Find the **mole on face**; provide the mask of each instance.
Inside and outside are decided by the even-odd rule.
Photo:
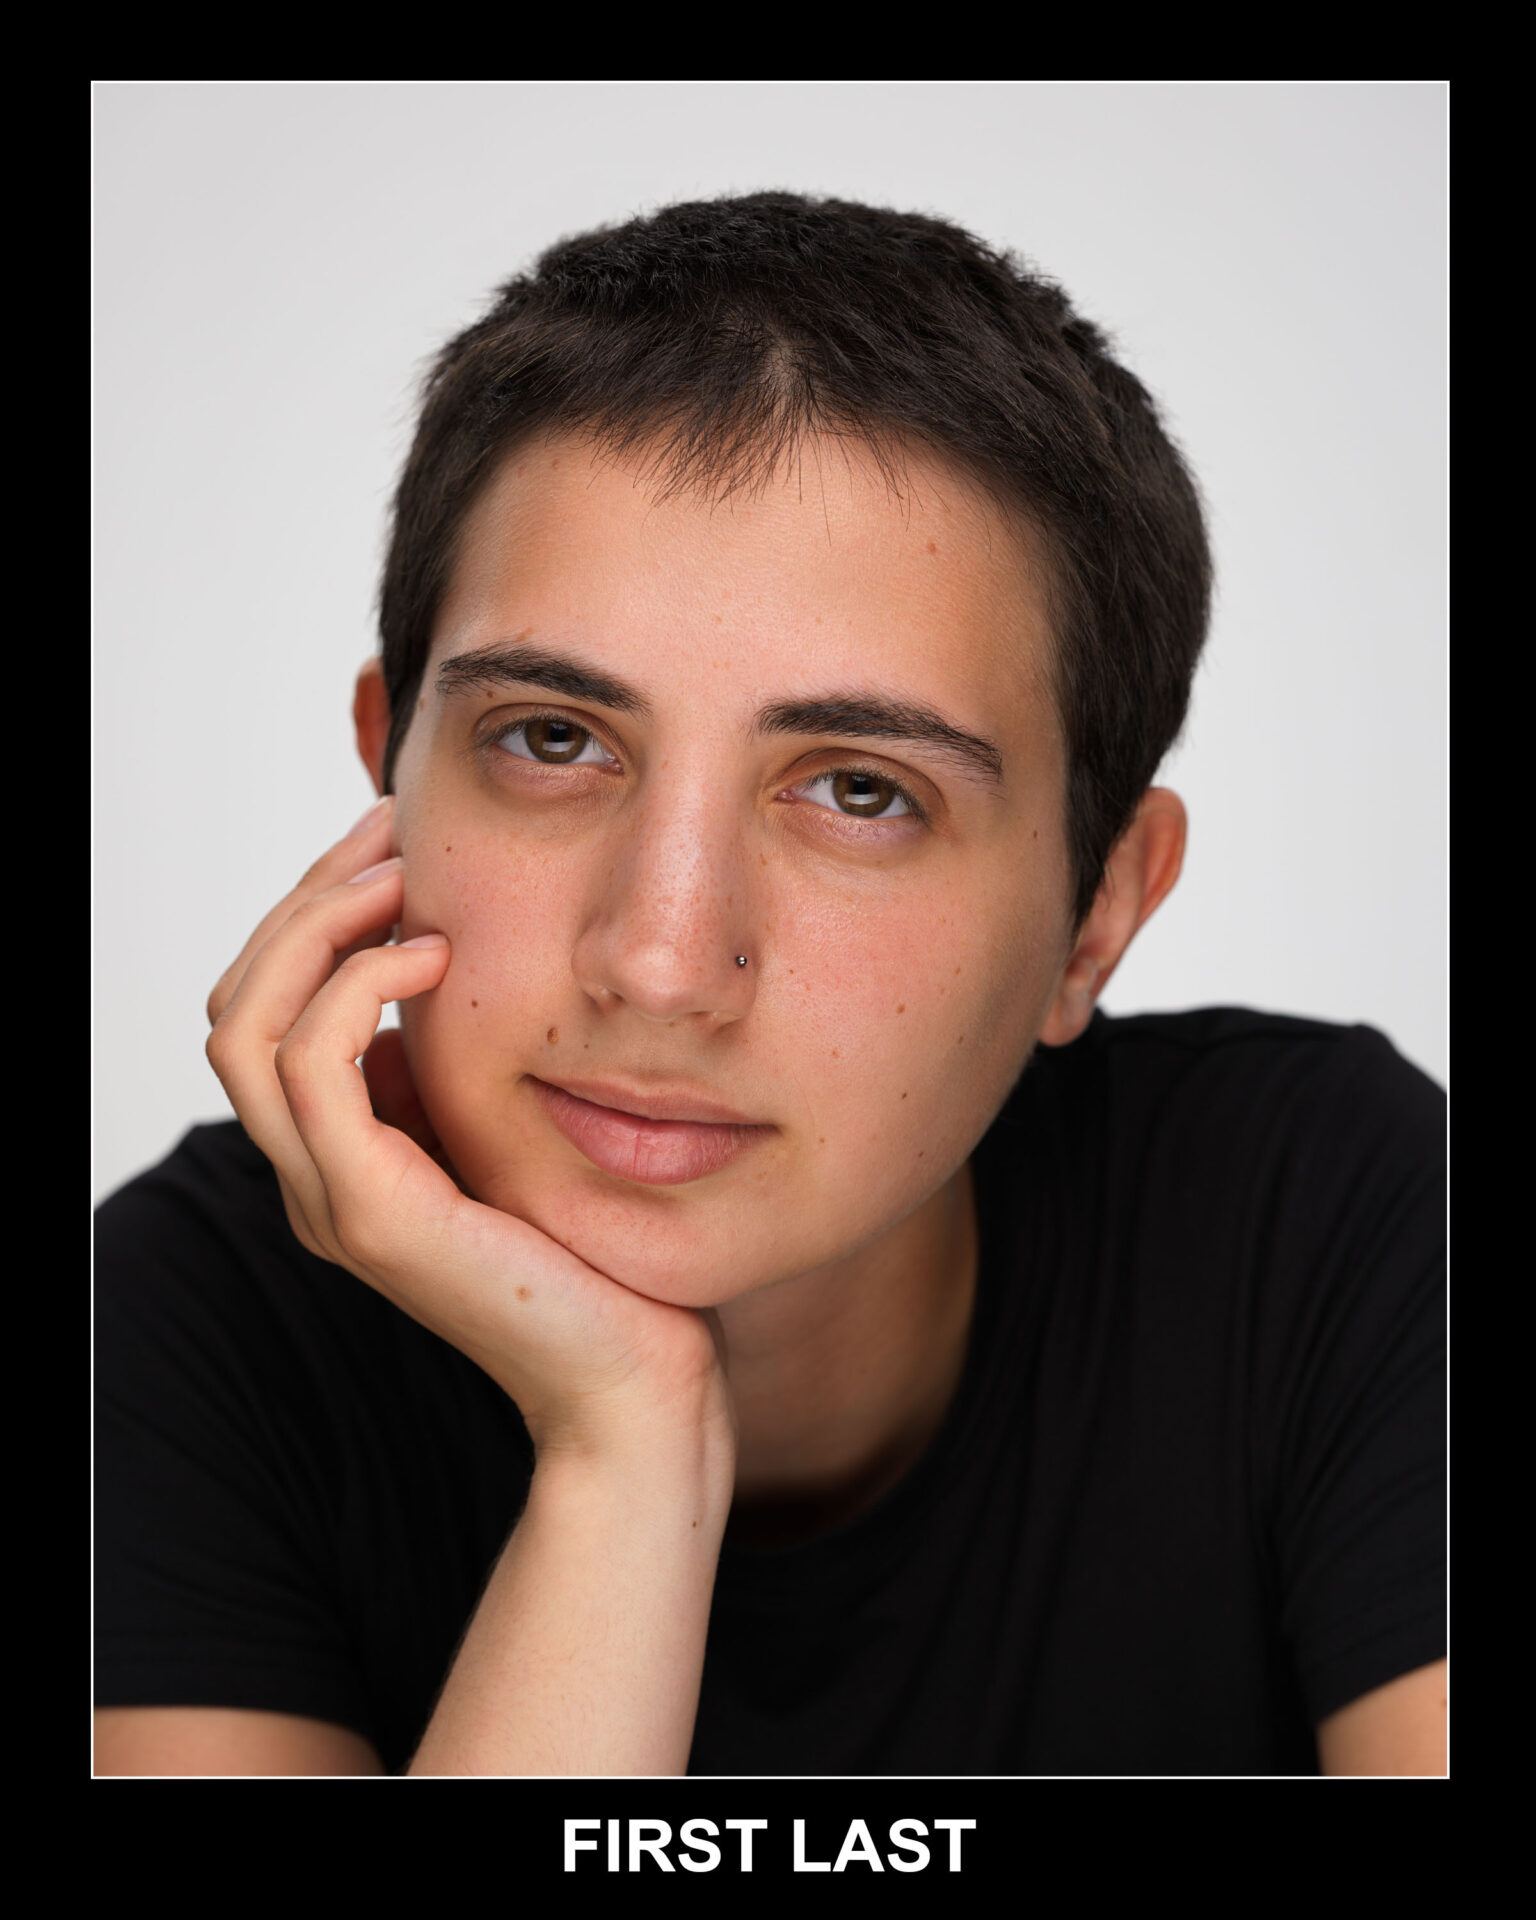
[[[547,1032],[546,1039],[548,1044],[552,1045],[556,1043],[558,1039],[558,1028],[553,1026]]]

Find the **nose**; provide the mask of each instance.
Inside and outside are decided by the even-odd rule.
[[[621,838],[600,878],[598,897],[573,951],[573,969],[583,990],[603,1009],[623,1005],[648,1020],[671,1025],[684,1020],[712,1030],[742,1019],[754,1002],[757,970],[746,885],[745,824],[703,794],[691,805],[672,783],[670,793],[658,792],[624,821]]]

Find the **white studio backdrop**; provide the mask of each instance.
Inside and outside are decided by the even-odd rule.
[[[1192,835],[1182,883],[1133,947],[1104,1000],[1110,1012],[1234,1003],[1376,1026],[1437,1079],[1446,1079],[1445,200],[1447,93],[1442,82],[531,83],[106,82],[95,89],[95,1193],[99,1196],[163,1155],[191,1122],[231,1111],[203,1055],[205,996],[257,921],[372,797],[350,740],[351,679],[368,653],[386,513],[425,360],[553,239],[674,201],[777,186],[935,212],[1021,254],[1061,284],[1158,398],[1207,496],[1218,572],[1217,614],[1185,735],[1162,774],[1188,801]]]

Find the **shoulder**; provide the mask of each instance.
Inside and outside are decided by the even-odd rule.
[[[1094,1108],[1104,1128],[1144,1152],[1159,1143],[1175,1156],[1199,1158],[1210,1169],[1245,1166],[1252,1181],[1268,1184],[1277,1178],[1335,1180],[1345,1167],[1382,1156],[1432,1169],[1443,1160],[1446,1100],[1442,1089],[1377,1030],[1231,1006],[1114,1018],[1100,1013],[1077,1043],[1043,1058],[1044,1069]]]
[[[1058,1321],[1073,1334],[1073,1404],[1083,1396],[1081,1354],[1107,1352],[1138,1472],[1156,1474],[1148,1509],[1178,1484],[1180,1525],[1205,1514],[1216,1538],[1231,1527],[1267,1619],[1289,1648],[1311,1723],[1438,1658],[1443,1649],[1445,1094],[1377,1030],[1232,1007],[1121,1018],[1099,1015],[1073,1046],[1037,1055],[1016,1090],[1023,1131],[1007,1139],[1021,1190],[1058,1229]]]
[[[1099,1012],[1079,1043],[1087,1056],[1100,1055],[1122,1076],[1172,1088],[1194,1080],[1211,1089],[1225,1082],[1253,1094],[1283,1096],[1293,1088],[1354,1083],[1366,1092],[1437,1108],[1445,1097],[1430,1077],[1406,1060],[1383,1033],[1366,1024],[1344,1024],[1240,1007],[1215,1007],[1115,1017]],[[1065,1056],[1076,1048],[1057,1050]]]
[[[259,1373],[270,1393],[279,1382],[296,1392],[301,1381],[340,1367],[350,1371],[396,1343],[397,1310],[350,1275],[304,1250],[289,1226],[275,1172],[236,1121],[194,1126],[165,1158],[114,1192],[97,1210],[95,1229],[95,1314],[98,1385],[105,1400],[127,1391],[140,1401],[174,1381],[215,1395]]]
[[[113,1268],[121,1261],[131,1262],[145,1232],[168,1244],[180,1233],[193,1238],[246,1240],[252,1232],[266,1234],[285,1218],[275,1173],[237,1121],[194,1125],[164,1158],[114,1191],[96,1210],[97,1252],[105,1251]]]
[[[1234,1007],[1117,1017],[1100,1014],[1072,1046],[1037,1053],[1008,1104],[1017,1124],[999,1135],[1013,1163],[1049,1185],[1051,1209],[1074,1223],[1074,1248],[1135,1279],[1147,1300],[1169,1310],[1200,1312],[1229,1327],[1240,1324],[1271,1353],[1309,1336],[1319,1301],[1377,1328],[1407,1306],[1433,1320],[1432,1301],[1443,1280],[1446,1103],[1443,1091],[1377,1030]]]
[[[290,1235],[275,1174],[236,1121],[194,1126],[165,1158],[116,1190],[96,1210],[94,1242],[98,1315],[108,1315],[146,1292],[159,1298],[188,1288],[201,1295],[216,1272],[252,1275],[275,1260],[285,1265],[303,1250]]]

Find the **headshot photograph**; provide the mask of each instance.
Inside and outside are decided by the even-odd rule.
[[[853,1781],[1446,1776],[1447,84],[1433,81],[1067,82],[94,82],[94,1775]]]

